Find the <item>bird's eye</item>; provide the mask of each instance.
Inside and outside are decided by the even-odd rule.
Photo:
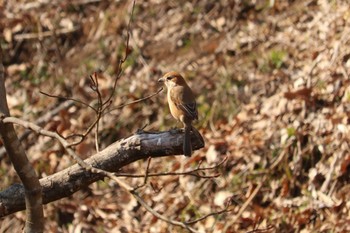
[[[173,77],[172,76],[168,76],[167,79],[167,80],[171,80]]]

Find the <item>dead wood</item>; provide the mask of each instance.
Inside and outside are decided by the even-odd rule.
[[[88,164],[96,168],[111,172],[115,172],[124,166],[138,160],[143,159],[160,157],[174,155],[182,155],[183,132],[171,130],[163,132],[139,132],[127,138],[118,141],[112,144],[100,152],[93,155],[84,161]],[[46,204],[62,198],[67,197],[96,181],[103,179],[103,175],[94,173],[86,170],[76,164],[61,171],[44,178],[40,179],[40,183],[43,189],[43,203]],[[0,217],[25,209],[24,190],[22,184],[15,184],[0,193]],[[198,137],[198,135],[192,134],[192,144],[194,151],[204,147],[203,139]]]

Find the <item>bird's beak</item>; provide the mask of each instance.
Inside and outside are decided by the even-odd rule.
[[[165,81],[163,76],[162,78],[158,79],[159,84],[160,83],[163,83]]]

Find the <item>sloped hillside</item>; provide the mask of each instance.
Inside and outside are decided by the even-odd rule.
[[[142,188],[142,197],[152,208],[168,218],[183,222],[190,221],[227,208],[225,212],[197,221],[190,226],[200,232],[350,232],[349,196],[350,166],[349,144],[350,82],[350,13],[348,1],[342,0],[335,1],[321,0],[255,1],[223,0],[137,1],[129,29],[132,1],[79,0],[75,1],[0,1],[0,42],[5,53],[6,85],[12,115],[35,122],[43,115],[60,104],[64,100],[44,95],[40,92],[77,99],[85,103],[96,104],[97,95],[90,89],[89,76],[96,70],[103,71],[99,81],[100,91],[105,99],[109,96],[119,71],[119,62],[127,51],[128,57],[124,63],[109,112],[100,120],[99,141],[101,148],[142,128],[153,131],[166,130],[176,125],[169,112],[164,92],[142,102],[117,108],[121,105],[155,93],[161,86],[156,82],[166,71],[177,70],[183,74],[196,94],[200,118],[196,125],[206,141],[205,148],[195,152],[190,159],[180,156],[152,160],[149,169],[151,173],[186,171],[198,167],[214,167],[226,158],[225,162],[214,169],[204,172],[208,175],[221,174],[216,178],[175,175],[149,177],[146,186]],[[96,183],[70,197],[45,206],[46,232],[187,232],[187,230],[160,220],[141,206],[115,183],[107,179]],[[41,176],[50,175],[74,163],[65,153],[58,143],[45,137],[30,134],[23,142],[34,165]],[[93,111],[82,104],[74,103],[51,118],[39,123],[47,129],[56,130],[63,135],[84,132],[95,119]],[[25,217],[23,211],[0,220],[0,232],[18,232],[24,224]],[[1,191],[18,180],[4,152],[1,157]],[[95,153],[95,136],[93,131],[76,149],[83,158]],[[146,160],[125,167],[121,173],[145,174]],[[125,177],[125,182],[135,187],[143,182],[143,178]],[[127,47],[128,29],[130,34],[129,43]],[[25,130],[17,127],[20,134]]]

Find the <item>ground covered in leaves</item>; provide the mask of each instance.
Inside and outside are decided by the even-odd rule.
[[[147,184],[142,189],[142,198],[158,212],[170,219],[187,222],[226,208],[226,212],[193,222],[190,226],[200,232],[350,232],[349,194],[350,188],[349,120],[350,106],[350,12],[347,0],[231,1],[223,0],[137,1],[130,27],[129,49],[126,44],[132,1],[114,1],[83,0],[69,1],[44,1],[0,1],[0,41],[5,54],[6,84],[11,114],[65,135],[84,132],[95,119],[94,112],[83,104],[74,103],[48,118],[40,118],[65,101],[40,93],[74,98],[92,105],[96,104],[97,97],[91,89],[89,75],[100,69],[99,87],[104,99],[109,96],[118,73],[119,63],[127,50],[128,58],[122,65],[123,70],[118,81],[109,111],[100,121],[98,139],[102,149],[114,141],[132,134],[139,128],[155,131],[168,129],[176,124],[169,114],[164,92],[142,102],[121,107],[121,105],[155,93],[160,87],[156,80],[169,70],[178,70],[185,76],[196,93],[200,118],[196,125],[205,138],[206,147],[196,152],[190,159],[180,156],[155,159],[151,161],[150,172],[180,172],[196,168],[201,161],[201,167],[214,166],[227,158],[225,162],[213,170],[206,171],[207,175],[221,174],[216,178],[199,178],[195,176],[169,176],[149,177]],[[45,205],[46,232],[187,232],[187,230],[160,220],[141,206],[114,182],[107,179],[93,184],[70,197]],[[42,177],[52,174],[74,163],[57,142],[45,137],[31,134],[23,140],[30,159]],[[17,232],[23,227],[25,218],[23,211],[0,220],[0,232]],[[1,152],[1,191],[18,180],[5,153]],[[95,152],[95,130],[75,149],[84,159]],[[132,174],[145,174],[146,161],[139,161],[124,168],[121,172]],[[131,187],[143,183],[143,178],[123,178]],[[25,131],[17,127],[19,135]]]

